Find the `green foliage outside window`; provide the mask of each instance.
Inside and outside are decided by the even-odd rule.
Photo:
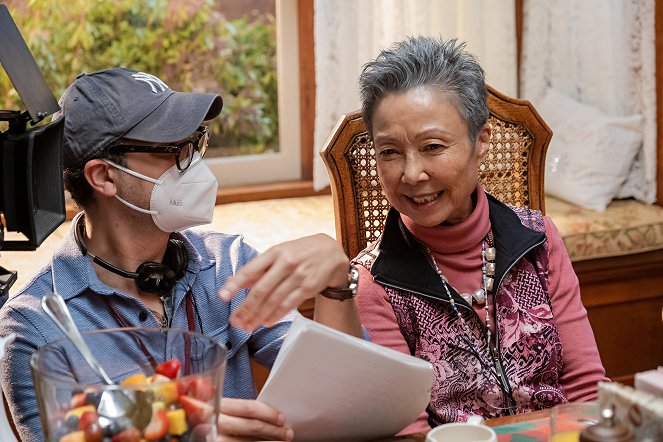
[[[232,147],[254,145],[253,153],[273,149],[278,138],[275,22],[271,15],[262,20],[250,21],[246,19],[226,20],[212,0],[70,0],[64,1],[42,0],[9,2],[10,11],[50,86],[58,98],[79,72],[92,72],[117,66],[123,66],[157,75],[173,89],[197,92],[218,92],[224,99],[224,110],[211,126],[215,135],[212,144]],[[24,109],[6,74],[0,75],[0,109]]]

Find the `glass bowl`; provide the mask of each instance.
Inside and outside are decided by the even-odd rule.
[[[66,338],[49,343],[34,353],[31,359],[32,373],[45,437],[48,442],[93,442],[107,440],[139,441],[146,440],[208,441],[217,439],[217,422],[224,379],[227,350],[222,344],[203,335],[178,329],[138,328],[121,328],[83,333],[83,337],[94,355],[109,376],[118,385],[105,385],[100,377],[92,370],[72,343]]]
[[[577,442],[583,429],[599,422],[599,408],[597,402],[573,402],[560,404],[550,409],[549,429],[551,442]]]

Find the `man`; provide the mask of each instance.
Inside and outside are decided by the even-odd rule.
[[[361,326],[353,298],[342,302],[338,298],[352,298],[348,277],[349,261],[338,244],[327,235],[315,235],[275,246],[260,256],[238,236],[188,230],[189,227],[211,222],[217,187],[216,180],[202,160],[207,144],[207,130],[201,123],[219,116],[223,103],[219,95],[175,92],[155,76],[122,68],[80,75],[62,96],[60,103],[65,121],[64,144],[65,187],[83,210],[73,221],[71,231],[46,267],[9,299],[0,312],[0,336],[16,332],[17,338],[8,349],[3,366],[3,387],[23,441],[43,440],[29,364],[30,355],[41,346],[63,336],[40,306],[42,296],[53,291],[63,296],[80,330],[130,326],[173,327],[194,330],[223,341],[229,349],[225,389],[222,404],[220,429],[228,440],[244,437],[291,441],[293,434],[281,412],[254,400],[256,394],[248,357],[271,367],[290,324],[298,313],[292,309],[308,298],[316,297],[316,320],[353,335],[361,335]]]

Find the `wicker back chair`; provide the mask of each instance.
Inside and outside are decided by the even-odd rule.
[[[479,169],[479,179],[485,190],[505,203],[544,211],[543,181],[546,151],[553,133],[528,101],[507,97],[488,86],[489,121],[492,127],[490,149]],[[373,144],[368,134],[360,110],[341,117],[321,153],[330,177],[335,213],[336,235],[348,256],[353,257],[371,242],[379,237],[390,206],[383,193],[378,179]]]

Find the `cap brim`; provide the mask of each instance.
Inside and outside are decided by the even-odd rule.
[[[162,102],[155,110],[139,123],[123,135],[123,138],[139,141],[161,143],[180,141],[188,137],[200,126],[203,121],[211,120],[219,115],[223,106],[222,98],[216,94],[204,94],[180,92],[175,92]]]

